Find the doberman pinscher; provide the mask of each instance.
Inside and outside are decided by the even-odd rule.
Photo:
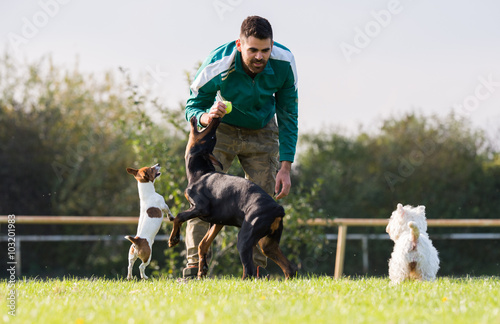
[[[199,267],[198,274],[199,278],[206,276],[208,269],[206,258],[209,247],[220,230],[226,225],[236,226],[241,228],[239,232],[237,246],[243,266],[243,278],[256,276],[256,268],[253,262],[253,247],[258,243],[264,254],[280,266],[284,273],[286,279],[294,277],[298,267],[288,260],[279,248],[279,244],[283,229],[284,209],[269,195],[262,188],[250,181],[240,177],[217,172],[214,165],[222,166],[212,153],[216,143],[216,131],[221,119],[215,118],[201,133],[197,127],[197,120],[194,116],[190,121],[191,129],[185,155],[188,184],[185,194],[191,206],[188,210],[179,213],[173,222],[173,228],[169,241],[169,247],[175,246],[180,241],[180,228],[183,223],[190,219],[198,217],[204,221],[211,223],[211,227],[199,245]]]

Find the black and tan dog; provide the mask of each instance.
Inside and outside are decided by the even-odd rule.
[[[288,260],[279,248],[279,244],[283,229],[284,209],[260,187],[249,180],[215,171],[214,165],[222,166],[212,153],[216,143],[216,131],[221,119],[215,119],[200,133],[197,128],[197,121],[194,116],[190,121],[191,129],[185,155],[188,184],[185,194],[191,205],[189,209],[178,214],[173,223],[173,228],[169,241],[169,247],[175,246],[180,241],[180,226],[188,220],[197,217],[212,224],[209,230],[199,245],[199,278],[206,275],[208,268],[206,258],[209,247],[218,233],[224,225],[228,225],[240,227],[237,246],[243,266],[243,278],[256,276],[256,270],[252,255],[253,247],[258,243],[265,255],[278,264],[283,271],[286,279],[294,277],[298,267]]]

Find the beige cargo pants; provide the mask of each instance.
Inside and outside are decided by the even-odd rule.
[[[213,153],[222,164],[225,170],[218,170],[226,173],[236,156],[239,160],[245,173],[245,178],[248,179],[262,187],[270,196],[274,195],[276,175],[278,170],[278,156],[279,152],[278,133],[278,128],[274,118],[263,128],[258,130],[254,130],[235,127],[227,124],[221,123],[216,131],[217,143]],[[209,223],[203,221],[198,218],[187,221],[185,240],[187,252],[187,267],[198,266],[198,245],[209,229]],[[255,265],[265,268],[267,265],[267,259],[258,247],[254,247],[254,252],[253,256]]]

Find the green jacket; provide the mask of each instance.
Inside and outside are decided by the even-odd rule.
[[[297,73],[293,54],[285,47],[275,41],[270,58],[264,70],[253,79],[244,72],[241,61],[241,53],[237,50],[235,41],[223,45],[214,50],[200,67],[190,88],[190,97],[187,102],[185,110],[186,119],[196,116],[199,121],[202,114],[208,111],[213,104],[219,91],[224,100],[231,101],[233,108],[231,113],[224,116],[222,122],[238,127],[253,129],[262,129],[276,114],[279,131],[279,146],[280,161],[294,161],[298,132],[298,104]]]

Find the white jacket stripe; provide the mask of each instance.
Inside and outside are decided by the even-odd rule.
[[[282,48],[277,46],[273,46],[273,49],[270,58],[276,60],[289,62],[294,76],[294,84],[296,91],[298,87],[298,82],[297,71],[294,57],[292,53]]]
[[[223,58],[208,65],[201,71],[193,82],[191,86],[191,90],[193,95],[197,98],[199,89],[202,87],[215,77],[223,72],[228,70],[231,66],[235,59],[236,49],[229,55],[224,57]]]

